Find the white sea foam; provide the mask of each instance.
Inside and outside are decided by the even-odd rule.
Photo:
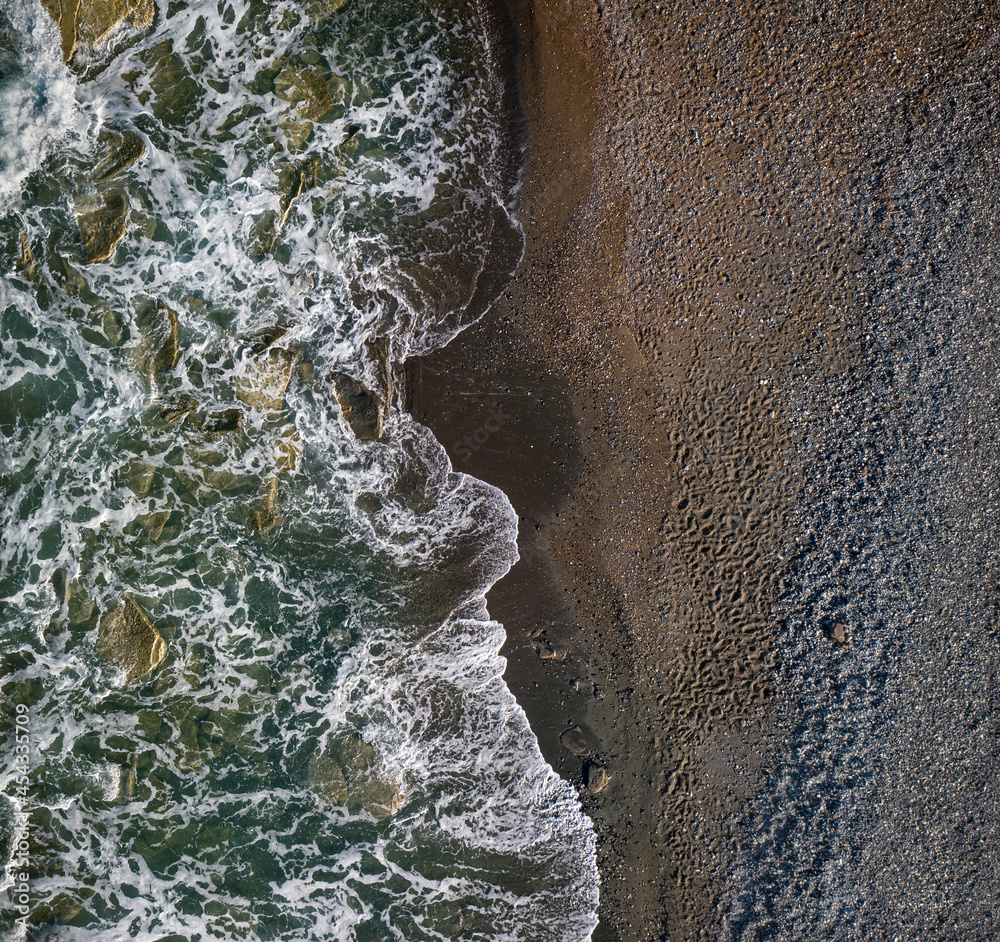
[[[0,215],[15,206],[26,178],[40,167],[52,148],[61,142],[82,140],[90,123],[76,99],[76,81],[63,63],[59,51],[59,29],[37,3],[24,0],[10,0],[0,6],[0,23],[6,35],[0,41]]]

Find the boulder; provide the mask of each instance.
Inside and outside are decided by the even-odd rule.
[[[176,313],[162,303],[158,303],[143,323],[142,327],[144,338],[137,351],[137,368],[153,381],[161,374],[173,369],[179,359],[179,325]]]
[[[378,440],[382,436],[387,409],[384,401],[361,382],[348,374],[338,373],[333,376],[335,397],[345,418],[358,440]]]
[[[92,263],[107,261],[126,232],[128,202],[124,192],[117,190],[110,190],[78,202],[76,222],[83,242],[85,262]]]
[[[154,0],[42,0],[43,6],[60,26],[63,56],[67,63],[75,63],[77,46],[85,46],[95,49],[102,49],[115,34],[136,33],[153,25],[156,9]]]
[[[132,600],[125,598],[114,611],[105,616],[100,625],[97,643],[97,652],[110,663],[124,672],[127,682],[132,682],[146,674],[162,661],[166,654],[166,643],[139,607]]]
[[[116,175],[143,157],[146,152],[144,141],[136,132],[126,128],[105,127],[99,134],[99,140],[104,147],[105,155],[92,171],[92,178],[97,182],[102,182]]]
[[[269,347],[257,356],[252,354],[244,361],[245,365],[243,375],[237,376],[234,382],[234,390],[237,398],[246,405],[257,410],[278,411],[283,407],[285,393],[290,382],[300,352],[298,348]]]

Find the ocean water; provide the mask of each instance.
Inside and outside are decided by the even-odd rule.
[[[498,274],[491,246],[521,244],[513,209],[517,175],[489,11],[470,0],[158,2],[152,25],[134,36],[122,31],[64,66],[56,26],[35,0],[0,1],[0,491],[0,939],[586,940],[596,923],[595,836],[572,791],[543,760],[525,717],[503,682],[503,628],[488,617],[483,594],[516,560],[516,518],[502,492],[452,469],[441,445],[403,410],[384,366],[443,344],[476,315]],[[106,636],[123,604],[136,607],[165,641],[165,657],[148,673],[130,671]],[[336,375],[356,378],[391,403],[379,440],[359,439],[334,396]],[[82,233],[105,209],[112,230],[124,213],[125,234],[105,261]]]

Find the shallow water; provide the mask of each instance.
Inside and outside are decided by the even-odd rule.
[[[14,764],[1,770],[0,848],[11,902],[26,841],[30,916],[4,908],[2,938],[583,939],[593,929],[597,889],[593,832],[569,787],[550,770],[502,677],[503,628],[488,618],[483,593],[516,560],[516,519],[502,492],[452,470],[441,446],[400,408],[383,366],[444,343],[462,327],[497,236],[517,234],[499,77],[486,13],[471,4],[373,3],[161,4],[153,28],[124,48],[65,69],[54,24],[29,0],[9,0],[0,96],[4,278],[0,285],[0,430],[3,435],[0,570],[4,755],[15,755],[18,709],[30,717],[30,785],[22,797]],[[124,598],[136,604],[166,641],[166,657],[150,672],[129,680],[99,641]],[[380,441],[359,441],[333,398],[333,374],[350,374],[392,401]],[[128,230],[107,261],[86,263],[77,216],[123,195]],[[261,395],[260,352],[278,329],[274,349],[296,358],[285,394]],[[177,314],[177,356],[153,365],[163,337],[164,305]],[[123,134],[142,143],[144,157],[120,169],[114,151]]]

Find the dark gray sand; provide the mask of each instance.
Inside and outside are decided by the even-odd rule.
[[[503,487],[520,515],[520,564],[490,592],[490,612],[508,628],[508,680],[555,768],[576,783],[598,829],[603,887],[598,940],[995,939],[1000,919],[1000,576],[998,571],[1000,255],[1000,34],[995,3],[636,3],[625,0],[517,1],[511,13],[522,43],[518,76],[533,143],[523,193],[528,252],[509,290],[480,323],[411,369],[411,408],[449,448],[455,467]]]

